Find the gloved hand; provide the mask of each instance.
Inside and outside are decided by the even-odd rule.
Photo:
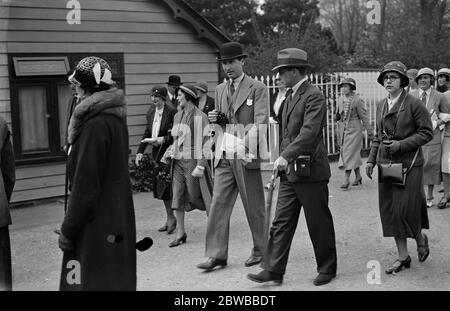
[[[399,141],[393,140],[392,140],[388,142],[383,142],[383,145],[384,143],[386,149],[390,154],[394,154],[400,151],[400,145]]]
[[[204,173],[204,169],[205,169],[204,167],[200,166],[197,165],[192,173],[192,176],[195,177],[202,177]]]
[[[73,242],[66,237],[61,233],[62,234],[59,234],[58,242],[59,246],[60,249],[65,252],[72,251],[75,249],[75,246]]]

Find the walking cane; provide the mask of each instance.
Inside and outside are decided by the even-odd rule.
[[[277,168],[272,171],[272,175],[270,180],[268,184],[264,187],[267,192],[266,204],[265,225],[265,237],[266,241],[268,240],[269,236],[270,225],[272,206],[273,191],[275,188],[275,183],[276,179],[278,176],[278,170]]]
[[[210,130],[209,137],[210,135],[210,147],[211,145],[210,152],[210,157],[211,175],[213,182],[214,180],[214,156],[213,147],[214,143],[213,139],[215,135],[215,131],[214,130]]]

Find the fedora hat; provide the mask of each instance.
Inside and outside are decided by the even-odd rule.
[[[311,64],[308,63],[307,58],[307,53],[301,49],[293,48],[288,48],[279,51],[277,55],[277,66],[271,70],[275,71],[283,67],[312,68]]]
[[[168,79],[168,83],[167,81],[166,84],[175,86],[179,86],[182,85],[181,79],[180,76],[176,75],[170,75]]]
[[[356,90],[356,83],[354,79],[352,78],[345,78],[339,85],[339,87],[341,87],[346,84],[347,84],[348,86],[349,84],[351,89]]]
[[[419,77],[426,74],[430,76],[433,81],[434,77],[435,79],[434,72],[431,68],[425,67],[420,69],[415,79],[416,83],[418,83]]]
[[[407,68],[406,67],[402,62],[398,61],[392,61],[388,63],[382,68],[382,69],[377,79],[377,81],[380,85],[384,86],[384,80],[383,82],[384,75],[388,72],[396,72],[400,75],[401,81],[401,85],[399,85],[403,88],[409,85],[409,79],[406,73],[407,72]]]
[[[163,86],[159,85],[155,86],[151,89],[151,96],[158,97],[165,99],[167,96],[167,88]]]
[[[243,52],[243,48],[241,44],[237,42],[229,42],[221,45],[220,50],[220,57],[216,59],[220,61],[230,60],[243,57],[248,57],[248,55]]]

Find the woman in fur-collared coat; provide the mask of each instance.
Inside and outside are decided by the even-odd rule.
[[[69,79],[77,88],[77,94],[82,99],[76,107],[69,123],[68,136],[69,147],[68,158],[70,194],[67,211],[60,232],[59,245],[64,253],[60,284],[60,290],[136,290],[136,240],[135,217],[128,168],[128,133],[126,121],[126,101],[122,90],[117,89],[111,79],[110,67],[103,59],[96,57],[87,57],[78,64],[74,73]]]

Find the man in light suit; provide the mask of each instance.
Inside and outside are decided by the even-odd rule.
[[[433,126],[433,139],[429,142],[421,147],[424,155],[424,164],[423,168],[424,172],[423,179],[423,184],[427,186],[427,207],[431,207],[433,204],[433,195],[434,185],[438,185],[442,182],[441,165],[441,134],[445,126],[444,121],[443,122],[439,115],[443,113],[448,114],[450,111],[450,106],[445,96],[435,89],[431,87],[435,82],[434,71],[430,68],[425,67],[420,69],[415,80],[419,87],[420,88],[410,93],[412,95],[420,99],[426,107],[429,112]]]
[[[230,42],[222,45],[220,50],[222,67],[229,80],[217,86],[215,92],[215,109],[208,114],[209,121],[222,127],[219,136],[216,130],[215,168],[216,166],[212,201],[208,218],[206,237],[206,261],[196,266],[209,272],[218,266],[227,266],[230,218],[238,193],[241,197],[253,239],[253,248],[245,266],[252,266],[261,262],[265,243],[264,236],[264,222],[265,214],[264,193],[261,174],[258,141],[264,135],[258,131],[257,125],[268,124],[268,112],[269,102],[267,89],[265,85],[244,74],[243,67],[246,56],[243,52],[242,46],[236,42]],[[237,135],[245,144],[245,150],[241,149],[246,155],[252,154],[257,157],[249,160],[238,157],[234,154],[230,156],[230,152],[225,153],[221,147],[223,137],[222,133],[236,135],[231,126],[240,124],[245,131],[238,131]]]
[[[262,265],[263,270],[258,274],[247,274],[250,280],[261,283],[272,281],[281,285],[284,276],[290,249],[301,210],[303,206],[307,225],[316,258],[318,275],[314,281],[314,285],[322,285],[328,283],[336,276],[337,262],[334,227],[331,213],[328,206],[328,183],[331,174],[326,150],[323,140],[323,129],[326,125],[327,108],[325,98],[321,91],[308,82],[306,72],[309,67],[306,51],[294,48],[289,48],[279,51],[277,59],[279,64],[272,70],[277,70],[288,89],[282,113],[282,139],[280,149],[280,157],[275,161],[274,166],[280,173],[280,183],[278,199],[275,215],[270,231],[270,235]]]

